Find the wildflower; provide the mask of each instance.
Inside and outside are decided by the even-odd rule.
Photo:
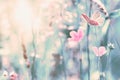
[[[30,68],[31,64],[29,60],[27,60],[26,63],[26,67],[29,68]]]
[[[15,72],[11,72],[10,75],[10,80],[17,80],[17,74]]]
[[[6,71],[4,71],[3,74],[4,77],[8,77],[8,72]]]
[[[90,19],[86,14],[82,14],[83,19],[89,24],[95,26],[101,26],[103,24],[104,20],[105,19],[101,16],[100,12],[96,11],[95,11]]]
[[[70,32],[70,35],[72,37],[67,40],[72,41],[78,42],[82,40],[84,34],[82,29],[79,29],[77,32],[73,31]]]
[[[101,80],[98,78],[102,77],[105,77],[105,73],[97,71],[93,72],[93,74],[91,76],[91,80]]]
[[[109,49],[111,50],[115,48],[114,45],[115,44],[109,43],[108,46]]]
[[[100,48],[96,47],[93,47],[92,49],[95,54],[95,55],[100,57],[104,55],[107,51],[105,47],[103,46],[99,47]]]

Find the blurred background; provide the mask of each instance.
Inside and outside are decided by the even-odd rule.
[[[87,32],[87,23],[81,24],[81,14],[84,13],[88,14],[90,10],[90,1],[88,0],[0,0],[0,80],[13,80],[97,80],[98,78],[99,73],[97,70],[97,64],[96,57],[92,51],[91,50],[92,45],[107,45],[107,43],[112,43],[115,47],[110,53],[109,59],[110,59],[109,69],[108,73],[110,73],[109,77],[111,78],[107,80],[119,80],[120,78],[120,25],[119,20],[120,22],[120,17],[111,18],[110,21],[106,20],[105,23],[109,22],[109,25],[107,25],[107,29],[106,34],[102,35],[101,36],[101,31],[97,30],[97,34],[98,38],[101,41],[97,42],[96,41],[95,33],[93,28],[90,29],[89,43],[90,57],[90,66],[88,65],[87,42],[86,37],[84,37],[84,38],[80,44],[72,42],[69,42],[67,39],[70,37],[69,32],[73,30],[78,30],[81,25],[85,33]],[[120,8],[120,0],[101,0],[101,1],[105,7],[108,12],[109,13]],[[103,75],[106,69],[107,55],[105,55],[101,57],[102,70],[101,68],[101,73],[103,77],[105,75]],[[12,71],[13,72],[17,74],[17,78],[13,79],[10,79]],[[88,71],[90,68],[90,79],[89,79],[88,75]],[[104,14],[103,17],[105,18]],[[100,79],[103,80],[105,79]]]

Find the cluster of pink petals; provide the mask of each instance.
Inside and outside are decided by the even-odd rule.
[[[9,73],[6,71],[4,71],[3,74],[3,76],[7,78],[8,79],[9,77],[9,80],[17,80],[18,75],[16,75],[18,74],[14,72],[14,71]]]
[[[71,38],[68,38],[69,41],[73,41],[77,42],[81,41],[84,35],[83,31],[84,30],[80,29],[76,32],[77,31],[71,31],[70,34]]]
[[[10,75],[10,80],[17,80],[17,74],[15,72],[11,72]]]
[[[107,51],[105,47],[103,46],[99,46],[101,47],[92,47],[92,49],[95,54],[95,55],[100,57],[104,55],[104,53],[105,55]]]

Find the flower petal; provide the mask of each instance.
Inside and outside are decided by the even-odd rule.
[[[68,41],[73,41],[73,38],[68,38]]]
[[[79,29],[78,32],[79,41],[82,39],[84,34],[82,29]]]
[[[82,16],[88,23],[90,20],[90,19],[86,14],[82,14]]]
[[[73,31],[71,31],[70,34],[70,36],[74,38],[75,37],[77,37],[77,32]]]
[[[99,18],[100,16],[101,18],[101,15],[99,11],[96,11],[92,14],[91,19],[94,20],[95,20]]]
[[[102,56],[107,52],[105,47],[104,46],[100,46],[102,47],[99,47],[99,55]]]
[[[92,47],[92,49],[96,56],[99,56],[99,51],[97,47]]]

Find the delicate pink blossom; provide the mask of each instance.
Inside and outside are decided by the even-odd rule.
[[[26,61],[26,64],[27,68],[30,68],[31,64],[30,61]]]
[[[92,49],[96,56],[100,56],[100,57],[104,55],[107,51],[105,47],[103,46],[99,47],[100,48],[96,47],[93,47]]]
[[[10,75],[10,80],[17,80],[17,74],[15,72],[11,72]]]
[[[82,29],[80,29],[76,32],[77,31],[72,31],[71,30],[70,35],[72,37],[67,40],[72,41],[78,42],[82,40],[84,34]]]

